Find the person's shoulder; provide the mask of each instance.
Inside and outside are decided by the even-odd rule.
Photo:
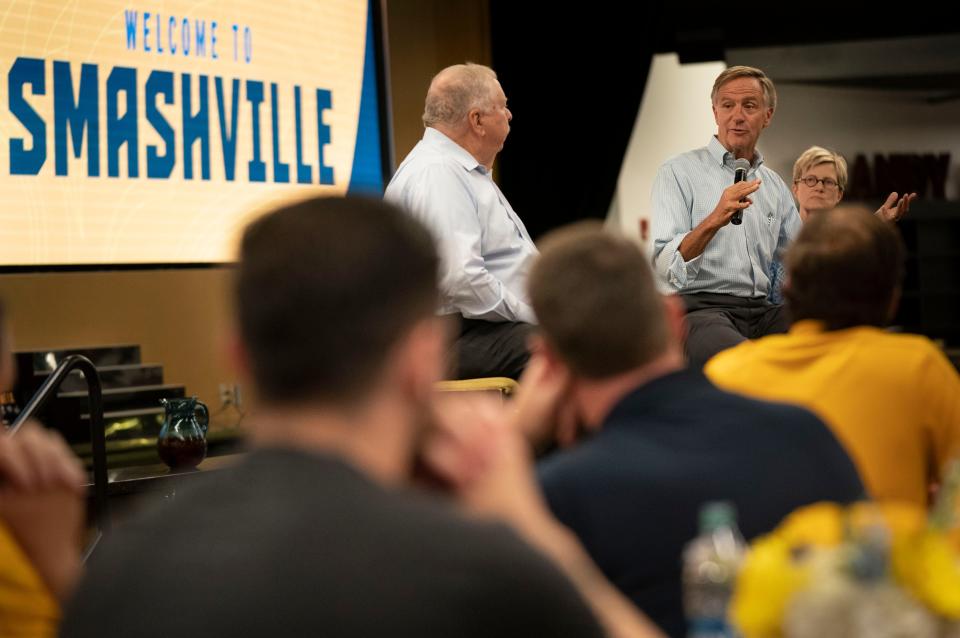
[[[399,165],[388,186],[402,183],[417,182],[433,178],[438,179],[463,177],[465,170],[463,163],[439,144],[431,144],[422,139],[408,154]]]
[[[471,562],[481,558],[495,559],[520,553],[525,555],[530,551],[510,529],[500,524],[464,516],[454,503],[437,494],[408,489],[384,498],[378,507],[382,510],[385,524],[393,530],[392,534],[395,540],[412,543],[422,547],[422,539],[431,538],[429,552],[445,562],[461,560]],[[479,554],[474,551],[478,546],[485,549]]]
[[[451,203],[472,207],[476,206],[476,196],[467,171],[456,160],[436,155],[431,155],[401,166],[393,177],[385,190],[384,198],[412,213],[426,218],[443,217],[449,213]]]
[[[757,172],[762,179],[768,182],[776,184],[783,187],[788,188],[786,182],[780,174],[765,162],[757,169]]]
[[[925,336],[917,334],[893,332],[870,326],[853,327],[853,333],[857,338],[873,347],[883,348],[895,352],[920,356],[939,356],[942,352],[935,343]]]
[[[699,398],[704,403],[709,402],[711,409],[715,409],[717,415],[726,420],[757,424],[765,428],[772,422],[820,423],[819,419],[807,409],[794,404],[777,402],[746,396],[721,383],[718,385],[716,379],[723,379],[725,374],[742,375],[745,367],[733,365],[729,367],[722,367],[718,365],[705,372],[708,378]],[[707,364],[709,365],[724,353],[719,354]]]
[[[783,203],[789,205],[795,205],[794,197],[790,187],[780,174],[766,163],[763,163],[757,170],[757,175],[762,181],[764,185],[773,186],[777,191]]]
[[[833,448],[838,445],[823,420],[808,408],[798,404],[768,400],[745,396],[728,390],[717,388],[717,392],[724,397],[726,418],[738,421],[749,433],[755,445],[765,439],[777,446],[792,440],[801,449],[822,449],[824,445]]]
[[[586,636],[600,635],[594,619],[577,592],[555,565],[525,541],[511,528],[501,522],[466,517],[452,504],[432,495],[411,493],[397,502],[396,514],[411,523],[405,529],[395,532],[394,541],[406,545],[405,539],[415,543],[421,555],[418,562],[439,565],[445,574],[461,574],[470,576],[468,589],[476,610],[482,610],[494,635],[553,635]],[[526,627],[530,630],[517,632],[519,627]]]
[[[603,458],[609,456],[610,449],[605,440],[609,438],[609,431],[602,431],[599,435],[578,443],[572,448],[557,450],[537,463],[537,473],[538,479],[543,489],[549,492],[570,489],[583,485],[585,476],[593,473],[599,468],[603,468]]]
[[[579,592],[555,564],[503,525],[488,524],[483,537],[484,543],[472,550],[477,560],[473,565],[476,578],[478,600],[488,601],[488,614],[506,617],[492,622],[493,635],[600,636],[604,635],[594,616]]]
[[[850,457],[823,418],[803,405],[764,400],[728,393],[732,405],[738,405],[737,413],[754,453],[761,453],[765,450],[775,451],[790,450],[791,461],[810,468],[818,467],[838,482],[835,487],[847,490],[847,497],[855,497],[862,493],[862,485]]]
[[[637,387],[619,400],[607,416],[599,430],[584,438],[571,447],[557,450],[540,460],[537,465],[538,479],[551,504],[569,505],[571,509],[564,514],[575,516],[574,503],[580,499],[591,500],[593,491],[605,488],[612,476],[619,476],[627,467],[631,483],[639,490],[645,485],[655,489],[660,477],[655,463],[647,464],[662,456],[664,445],[671,445],[677,432],[686,425],[712,421],[709,415],[718,398],[722,401],[727,397],[698,371],[682,370]]]
[[[86,564],[75,594],[64,609],[63,636],[88,635],[90,628],[100,626],[105,613],[111,614],[114,624],[97,634],[107,636],[124,635],[119,628],[131,620],[129,608],[144,604],[159,593],[159,582],[166,582],[172,574],[182,574],[194,567],[194,562],[211,536],[208,530],[213,511],[205,511],[204,506],[222,503],[230,497],[229,487],[220,476],[197,473],[187,487],[178,489],[175,497],[153,502],[119,524],[100,540]],[[225,517],[218,517],[220,538],[227,537],[222,527],[236,524]]]
[[[924,370],[927,366],[943,364],[952,368],[945,354],[935,343],[925,336],[907,333],[892,332],[879,327],[863,325],[844,329],[831,333],[824,333],[832,336],[831,346],[838,349],[843,348],[856,354],[856,368],[861,374],[866,373],[876,376],[895,374],[899,376]]]
[[[728,375],[742,372],[746,367],[748,371],[752,360],[770,346],[770,342],[766,341],[767,336],[756,340],[748,340],[718,353],[708,360],[704,367],[704,372],[709,379],[723,378]]]
[[[528,559],[535,554],[508,526],[497,522],[465,516],[455,504],[439,494],[407,489],[391,495],[380,504],[385,528],[390,529],[393,540],[402,544],[410,543],[411,549],[423,552],[439,562],[451,566],[459,562],[485,566],[494,570],[516,560]],[[429,538],[431,543],[425,545],[422,540]]]
[[[816,426],[818,430],[825,431],[823,421],[807,408],[797,404],[774,401],[743,396],[735,393],[719,390],[732,397],[732,401],[740,404],[744,414],[749,414],[753,421],[764,426],[772,422],[783,424],[793,424],[799,427],[806,428]]]
[[[807,462],[820,458],[823,464],[836,455],[845,459],[839,444],[823,420],[807,408],[797,404],[773,401],[747,396],[726,389],[716,388],[711,404],[720,426],[729,428],[731,435],[746,443],[758,454],[768,451],[779,452],[786,448],[794,451],[799,462]]]
[[[689,150],[675,155],[664,161],[661,165],[661,170],[667,169],[682,170],[691,166],[710,161],[711,159],[708,147],[701,147]]]
[[[394,176],[394,180],[417,181],[427,181],[435,179],[462,179],[466,172],[461,164],[454,158],[432,147],[425,147],[415,157],[412,153],[401,165]]]
[[[704,366],[704,371],[709,378],[714,379],[719,372],[752,372],[753,366],[796,346],[798,337],[791,332],[770,334],[755,339],[749,339],[715,354]],[[784,268],[782,263],[777,262],[780,268]]]
[[[857,330],[857,336],[861,342],[861,346],[869,355],[870,359],[888,368],[899,372],[916,371],[936,372],[954,378],[958,377],[957,371],[943,350],[927,337],[915,334],[890,332],[878,328],[864,327]]]

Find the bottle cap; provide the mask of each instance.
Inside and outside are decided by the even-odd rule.
[[[731,527],[736,525],[737,516],[735,506],[730,501],[712,501],[704,504],[700,510],[700,529],[701,533],[708,533],[722,527]]]

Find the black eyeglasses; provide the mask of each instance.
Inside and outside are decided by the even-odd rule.
[[[807,187],[812,188],[817,186],[818,182],[822,182],[825,189],[829,190],[838,188],[838,183],[834,180],[830,178],[818,178],[814,176],[808,176],[806,177],[795,180],[795,183],[804,183]]]

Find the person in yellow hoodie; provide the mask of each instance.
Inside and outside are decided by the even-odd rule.
[[[818,414],[832,429],[853,460],[873,498],[905,500],[927,506],[931,485],[937,482],[945,463],[960,452],[960,376],[944,355],[927,337],[890,333],[883,329],[898,307],[905,249],[895,227],[863,209],[843,206],[827,214],[810,216],[788,253],[784,294],[793,325],[788,333],[743,343],[712,358],[705,367],[705,374],[720,387],[754,397],[799,404]]]
[[[85,474],[80,463],[57,434],[33,423],[25,423],[13,437],[0,429],[0,636],[7,638],[44,638],[56,635],[60,618],[60,605],[70,594],[81,569],[79,535],[83,519],[83,487]],[[4,329],[3,308],[0,304],[0,390],[11,387],[14,366],[10,350],[9,333]]]

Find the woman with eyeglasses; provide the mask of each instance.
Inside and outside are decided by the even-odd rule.
[[[793,192],[797,201],[801,219],[805,222],[810,214],[828,211],[836,207],[842,198],[847,184],[848,173],[845,159],[840,155],[822,147],[812,146],[801,154],[794,164],[793,173]],[[876,212],[877,216],[887,221],[897,221],[907,212],[912,201],[918,197],[916,193],[905,194],[901,199],[897,192],[892,192],[884,203]]]
[[[848,178],[847,162],[841,155],[819,146],[812,146],[802,153],[795,162],[793,170],[792,190],[796,199],[801,220],[805,222],[811,214],[830,211],[838,205],[846,189]],[[905,194],[901,199],[897,192],[892,192],[875,214],[886,221],[897,222],[909,209],[910,205],[917,197],[916,193]],[[771,266],[772,278],[769,299],[772,303],[783,303],[781,290],[784,277],[783,263],[776,259]]]

